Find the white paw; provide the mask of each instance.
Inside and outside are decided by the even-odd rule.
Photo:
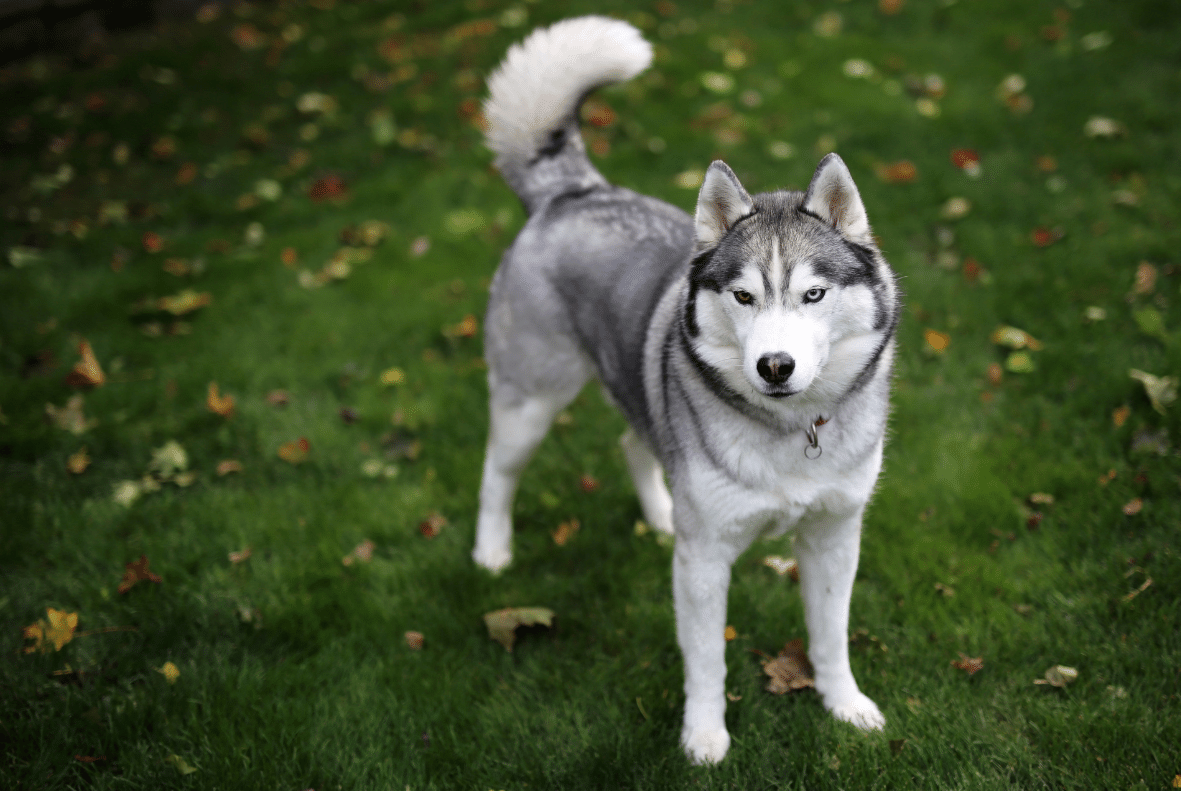
[[[682,734],[682,744],[689,759],[694,765],[713,764],[721,762],[728,752],[731,740],[729,735],[725,728],[715,730],[699,729],[690,733],[686,732]]]
[[[493,573],[498,573],[508,566],[512,560],[512,551],[504,548],[488,548],[477,545],[472,554],[473,559],[477,564]]]
[[[830,706],[826,700],[825,705],[836,719],[850,723],[862,730],[880,730],[884,727],[886,720],[878,707],[870,698],[858,691],[852,697],[835,705]]]

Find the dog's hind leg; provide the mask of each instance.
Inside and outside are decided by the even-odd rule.
[[[645,518],[652,528],[670,535],[674,533],[673,518],[673,501],[665,482],[663,471],[659,461],[646,444],[630,427],[620,439],[630,473],[638,494]]]
[[[546,434],[555,416],[575,398],[584,383],[580,382],[559,391],[512,397],[493,391],[490,405],[491,421],[480,492],[480,506],[473,559],[480,565],[494,572],[500,571],[512,561],[512,505],[521,472]]]

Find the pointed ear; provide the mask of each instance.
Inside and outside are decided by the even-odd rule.
[[[846,165],[836,153],[830,153],[821,160],[805,195],[802,208],[829,224],[851,241],[866,244],[872,244],[872,237],[867,215],[856,186]]]
[[[706,173],[699,195],[695,214],[696,248],[699,252],[714,247],[737,221],[753,212],[753,201],[733,172],[724,162],[717,160],[712,163]]]

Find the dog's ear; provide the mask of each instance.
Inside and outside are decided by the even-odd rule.
[[[718,160],[709,165],[699,195],[695,214],[696,250],[700,252],[714,247],[737,221],[753,213],[753,201],[731,169],[722,161]]]
[[[864,244],[872,244],[872,237],[867,215],[858,190],[845,163],[836,153],[830,153],[821,160],[810,183],[802,205],[803,210],[814,215],[831,226],[852,241]]]

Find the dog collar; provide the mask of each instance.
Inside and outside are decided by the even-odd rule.
[[[818,439],[817,428],[827,423],[828,420],[819,415],[817,419],[807,426],[805,432],[808,443],[804,449],[804,453],[805,457],[811,460],[817,460],[822,454],[822,450]]]

